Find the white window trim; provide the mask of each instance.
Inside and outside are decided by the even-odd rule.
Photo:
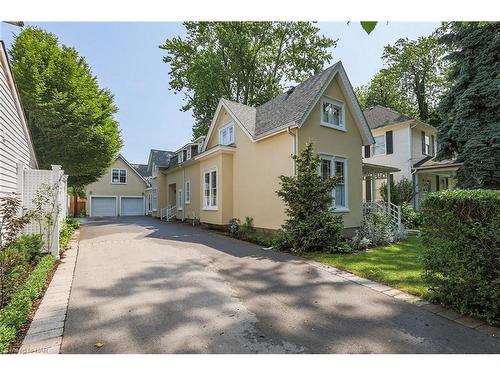
[[[382,135],[374,136],[374,139],[375,143],[372,145],[371,146],[370,153],[370,157],[374,157],[383,156],[387,155],[387,142],[386,135],[385,133]],[[384,153],[376,154],[375,153],[375,149],[376,141],[375,138],[379,138],[377,137],[384,137]]]
[[[182,163],[184,161],[183,158],[183,150],[181,150],[178,155],[178,163]]]
[[[191,189],[191,185],[190,180],[186,180],[188,181],[185,181],[185,204],[190,204]]]
[[[152,177],[157,177],[158,173],[158,166],[155,164],[153,164],[152,175]]]
[[[332,208],[335,212],[340,213],[346,213],[350,212],[349,206],[348,193],[348,159],[347,157],[329,154],[320,154],[320,160],[331,160],[331,171],[334,177],[336,172],[335,163],[336,161],[340,161],[344,162],[344,184],[345,198],[346,206],[339,206],[333,205]],[[322,173],[320,168],[319,173]],[[319,167],[321,168],[321,163]],[[331,192],[334,194],[334,191]]]
[[[183,209],[183,189],[178,189],[177,192],[177,198],[176,196],[177,202],[177,209],[178,211],[182,211]]]
[[[230,123],[224,126],[219,129],[219,144],[222,145],[230,145],[234,143],[235,141],[235,137],[234,124],[232,123]],[[229,143],[222,143],[222,134],[224,130],[228,129],[231,128],[233,129],[232,136],[233,134],[232,139],[229,140]],[[228,133],[229,135],[229,132]]]
[[[325,96],[323,96],[321,100],[320,107],[320,125],[323,126],[334,129],[344,131],[348,131],[346,130],[345,121],[345,103],[336,99]],[[323,106],[324,102],[332,104],[338,107],[340,107],[341,111],[340,116],[340,125],[336,125],[323,121]]]
[[[126,185],[128,182],[128,176],[127,169],[123,168],[112,168],[111,171],[111,184],[116,185]],[[118,171],[118,182],[114,182],[113,179],[113,171],[116,170]],[[120,173],[122,170],[125,171],[125,182],[120,182]]]
[[[187,150],[186,156],[186,160],[190,160],[191,158],[191,147],[188,147]]]
[[[432,156],[432,145],[431,141],[432,141],[431,135],[428,135],[426,132],[424,135],[424,150],[423,155],[430,156]],[[426,146],[427,146],[426,139],[427,137],[429,140],[428,148],[428,152],[425,152]]]
[[[151,195],[151,200],[152,212],[154,212],[158,211],[158,189],[153,187]],[[154,198],[156,194],[156,208],[154,204],[155,200]]]
[[[203,206],[203,210],[212,211],[217,211],[218,209],[219,191],[219,175],[218,170],[215,166],[214,168],[208,169],[203,171],[202,176],[202,192]],[[215,171],[216,173],[216,192],[217,190],[216,199],[216,205],[214,206],[207,206],[205,200],[205,176],[207,173],[211,175],[211,173]],[[211,176],[209,179],[209,192],[210,202],[212,201],[211,188]]]

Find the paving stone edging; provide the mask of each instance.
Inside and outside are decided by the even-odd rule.
[[[430,302],[402,291],[380,283],[354,275],[355,274],[315,261],[305,260],[306,263],[340,277],[361,285],[388,296],[409,303],[413,304],[418,307],[472,329],[476,330],[500,339],[500,329],[490,325],[483,321],[467,316],[461,314],[437,304],[430,303]]]
[[[76,230],[71,239],[69,245],[50,283],[30,325],[29,329],[23,341],[18,353],[23,354],[37,353],[40,354],[59,354],[61,346],[65,320],[77,257],[79,243],[80,231]]]

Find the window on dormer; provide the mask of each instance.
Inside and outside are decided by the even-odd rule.
[[[183,152],[181,151],[178,155],[178,163],[182,163],[184,161],[183,156]]]
[[[192,155],[191,151],[191,147],[189,147],[186,152],[186,160],[190,160],[191,158],[191,153]]]

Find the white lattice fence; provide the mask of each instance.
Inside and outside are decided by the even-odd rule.
[[[55,187],[54,196],[56,202],[57,208],[54,213],[53,219],[55,223],[51,235],[51,242],[50,252],[57,257],[59,256],[59,231],[66,218],[67,212],[67,177],[61,169],[61,167],[53,165],[51,170],[47,170],[21,169],[18,178],[20,179],[18,186],[21,192],[23,209],[28,210],[33,210],[35,206],[33,201],[40,190],[44,190],[47,187]],[[40,223],[33,219],[25,228],[25,233],[35,234],[40,233],[44,234],[47,243],[46,228],[40,228]]]

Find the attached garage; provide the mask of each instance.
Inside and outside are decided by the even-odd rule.
[[[120,197],[120,216],[137,216],[145,214],[144,197]]]
[[[117,196],[105,196],[107,197],[99,196],[90,196],[90,217],[96,217],[117,216]]]

